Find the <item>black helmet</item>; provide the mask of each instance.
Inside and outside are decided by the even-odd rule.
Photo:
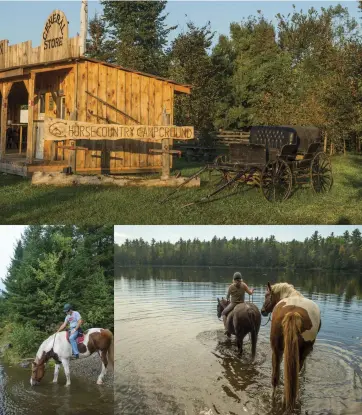
[[[65,312],[67,312],[71,310],[72,309],[72,305],[67,303],[67,304],[64,305],[63,310]]]
[[[233,280],[242,280],[242,276],[240,272],[235,272],[233,276]]]

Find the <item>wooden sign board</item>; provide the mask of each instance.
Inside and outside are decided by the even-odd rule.
[[[41,46],[33,48],[31,41],[10,45],[8,40],[0,40],[0,70],[10,68],[60,60],[79,57],[79,35],[73,38],[69,38],[69,24],[65,15],[61,10],[54,10],[47,19],[42,30]]]
[[[165,139],[190,140],[194,138],[194,128],[187,126],[162,126],[140,125],[97,124],[50,118],[45,118],[44,135],[45,140],[64,140],[68,139],[75,140],[79,139],[84,140],[109,140],[132,139],[147,141],[155,141]]]
[[[41,51],[41,59],[43,62],[50,61],[59,60],[65,57],[69,56],[68,47],[68,33],[69,31],[67,18],[63,12],[59,10],[54,10],[50,15],[46,21],[42,34]]]

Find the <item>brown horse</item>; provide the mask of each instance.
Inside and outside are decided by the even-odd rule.
[[[259,332],[261,321],[261,314],[257,306],[252,303],[240,303],[228,314],[226,323],[229,333],[236,336],[237,344],[240,355],[242,354],[243,348],[243,341],[246,335],[249,333],[251,334],[252,351],[252,358],[255,359],[258,332]],[[218,297],[217,313],[219,319],[223,310],[229,303],[226,299],[222,298],[221,301]]]
[[[287,410],[291,410],[295,405],[299,389],[299,372],[303,365],[308,354],[312,351],[314,343],[321,326],[320,310],[317,304],[306,298],[290,284],[286,283],[280,283],[272,285],[268,282],[264,303],[261,312],[264,317],[273,311],[270,338],[272,353],[272,376],[273,396],[274,398],[276,388],[279,382],[280,372],[280,363],[284,352],[284,404]]]

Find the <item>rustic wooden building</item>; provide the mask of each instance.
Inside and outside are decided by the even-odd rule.
[[[161,150],[161,140],[131,138],[127,139],[78,140],[74,141],[69,137],[62,140],[44,140],[44,121],[49,118],[86,122],[95,125],[137,125],[152,126],[173,125],[174,115],[174,98],[177,93],[190,94],[190,87],[176,82],[81,56],[79,50],[79,37],[68,39],[65,26],[66,18],[62,12],[56,10],[48,19],[43,32],[42,46],[35,48],[31,48],[31,42],[10,46],[7,41],[0,41],[0,92],[1,114],[0,121],[1,133],[0,170],[23,175],[28,175],[35,171],[61,171],[70,164],[76,171],[93,173],[100,172],[145,172],[161,170],[162,164],[162,155],[151,150]]]

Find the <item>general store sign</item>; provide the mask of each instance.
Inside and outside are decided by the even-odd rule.
[[[165,138],[183,140],[189,140],[194,138],[194,128],[187,126],[162,126],[140,125],[97,124],[82,122],[64,120],[60,119],[46,118],[45,121],[44,136],[45,140],[63,140],[68,139],[75,140],[79,139],[86,140],[107,140],[134,139],[150,141],[153,140],[161,140]]]

